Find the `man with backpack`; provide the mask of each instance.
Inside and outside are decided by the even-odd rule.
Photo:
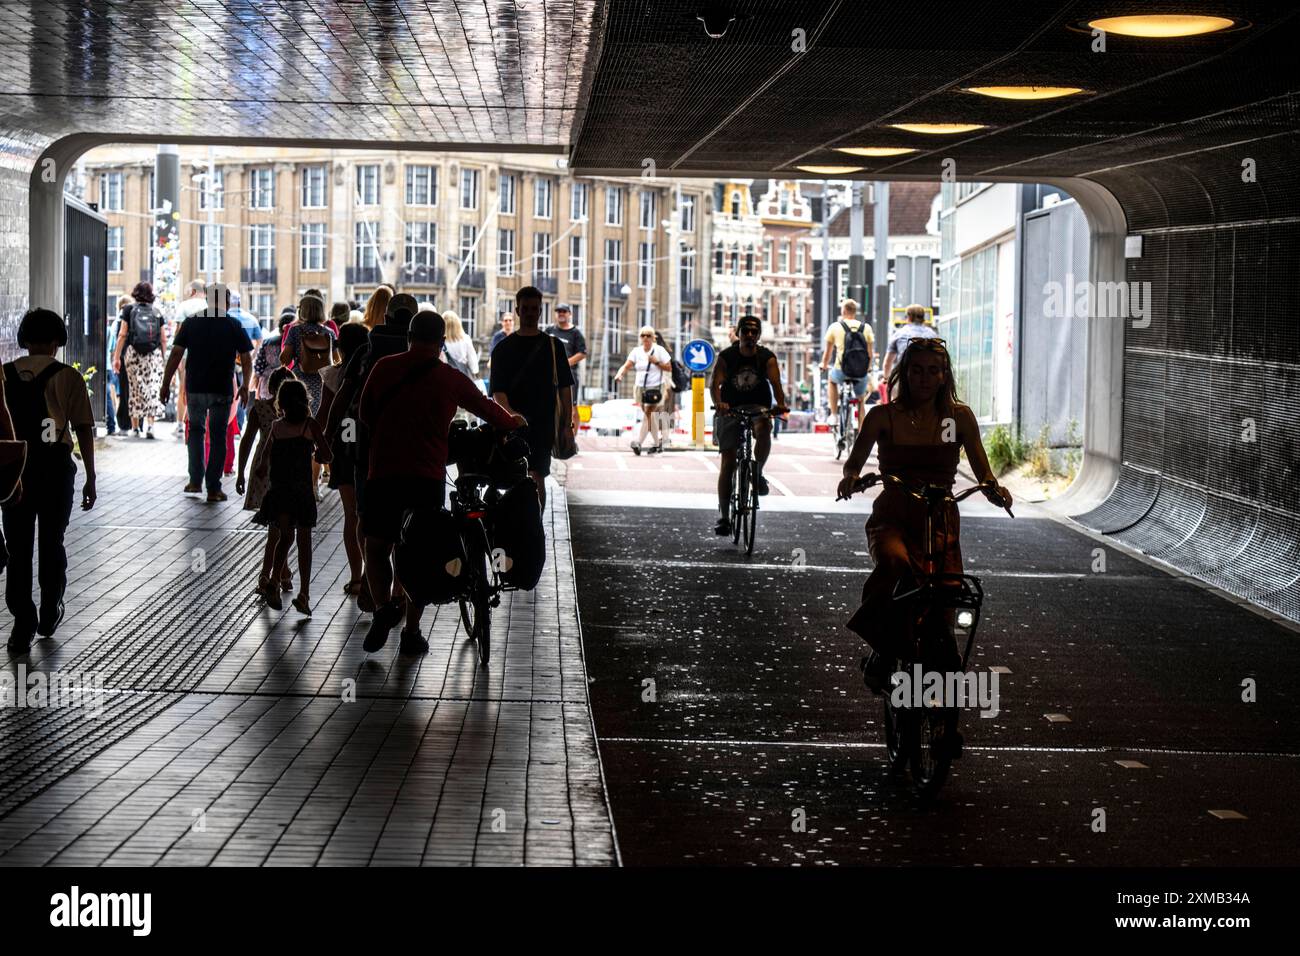
[[[199,494],[206,478],[207,502],[219,502],[227,500],[221,486],[227,455],[226,433],[230,417],[236,356],[243,372],[237,400],[245,407],[248,403],[248,386],[252,373],[252,343],[237,319],[229,314],[230,303],[225,285],[215,284],[210,288],[207,309],[185,320],[178,333],[164,372],[160,395],[168,395],[172,378],[184,357],[188,399],[188,482],[184,488],[186,494]],[[204,465],[205,431],[210,431],[206,469]]]
[[[837,420],[840,387],[847,384],[851,386],[854,397],[860,400],[865,395],[872,359],[873,333],[870,326],[857,318],[857,303],[850,298],[843,303],[841,318],[828,328],[821,365],[823,371],[829,370],[828,396],[832,421]],[[836,357],[832,367],[832,354]]]
[[[4,402],[11,414],[15,438],[27,442],[27,455],[19,487],[3,507],[3,527],[10,554],[5,593],[6,605],[15,619],[7,647],[14,654],[27,653],[35,633],[51,637],[63,618],[67,563],[63,540],[71,516],[76,469],[72,453],[74,432],[86,471],[81,506],[86,511],[95,505],[94,418],[87,387],[79,371],[53,357],[67,342],[67,328],[56,312],[36,308],[23,315],[17,334],[18,344],[29,352],[2,367]],[[32,600],[32,554],[39,539],[40,610]]]

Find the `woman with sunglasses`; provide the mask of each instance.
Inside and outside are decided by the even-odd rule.
[[[654,327],[646,326],[640,329],[640,346],[630,352],[626,361],[614,376],[614,381],[618,383],[626,372],[635,369],[636,378],[635,401],[643,409],[643,419],[638,440],[630,444],[634,454],[639,456],[649,433],[652,442],[646,449],[648,455],[662,451],[663,440],[660,434],[657,412],[664,399],[666,389],[671,387],[671,357],[666,349],[656,344]]]
[[[955,480],[960,450],[964,448],[977,480],[994,480],[973,411],[957,400],[950,358],[943,338],[915,337],[902,349],[901,358],[889,375],[889,404],[872,406],[845,464],[838,494],[848,497],[874,446],[878,448],[879,472],[900,478],[909,485],[932,484],[951,486]],[[865,527],[874,567],[863,588],[862,605],[846,625],[864,639],[873,651],[863,674],[869,687],[879,694],[888,681],[899,622],[893,618],[895,585],[923,563],[927,549],[923,531],[926,505],[895,484],[885,483]],[[943,529],[942,573],[962,574],[959,516],[956,504],[949,504],[935,526]],[[1011,492],[1000,486],[985,493],[991,501],[1000,496],[999,506],[1012,504]]]

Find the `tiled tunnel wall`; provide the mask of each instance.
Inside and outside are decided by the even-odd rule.
[[[0,361],[7,361],[17,354],[16,331],[21,317],[29,306],[29,209],[30,175],[36,161],[45,144],[42,138],[11,129],[0,129]]]
[[[1294,173],[1294,157],[1300,154],[1300,135],[1292,131],[1243,146],[1229,145],[1098,175],[1125,208],[1129,233],[1143,236],[1142,257],[1128,260],[1128,281],[1152,284],[1151,325],[1125,328],[1123,463],[1119,485],[1105,503],[1076,520],[1293,620],[1300,620],[1300,430],[1294,412],[1300,401],[1300,320],[1294,307],[1294,285],[1300,275],[1300,186]]]

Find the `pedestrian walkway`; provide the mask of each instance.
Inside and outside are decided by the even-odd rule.
[[[426,611],[427,656],[401,658],[395,638],[377,655],[365,655],[360,642],[370,620],[341,591],[349,576],[341,541],[342,512],[333,493],[322,505],[315,539],[311,617],[266,609],[252,594],[264,537],[227,482],[230,501],[214,505],[184,494],[185,450],[160,427],[161,440],[115,439],[99,442],[99,501],[92,513],[75,512],[67,537],[70,567],[66,617],[54,639],[38,639],[25,661],[4,653],[2,668],[15,679],[32,671],[103,682],[102,707],[0,707],[0,865],[61,865],[610,865],[618,855],[593,733],[578,620],[564,489],[552,486],[545,516],[551,556],[536,591],[505,593],[494,617],[492,666],[481,670],[452,605]],[[0,622],[6,634],[13,620],[3,611]]]

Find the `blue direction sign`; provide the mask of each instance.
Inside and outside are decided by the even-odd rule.
[[[683,350],[682,361],[690,371],[698,373],[707,371],[715,361],[715,349],[709,341],[696,339],[687,343]]]

